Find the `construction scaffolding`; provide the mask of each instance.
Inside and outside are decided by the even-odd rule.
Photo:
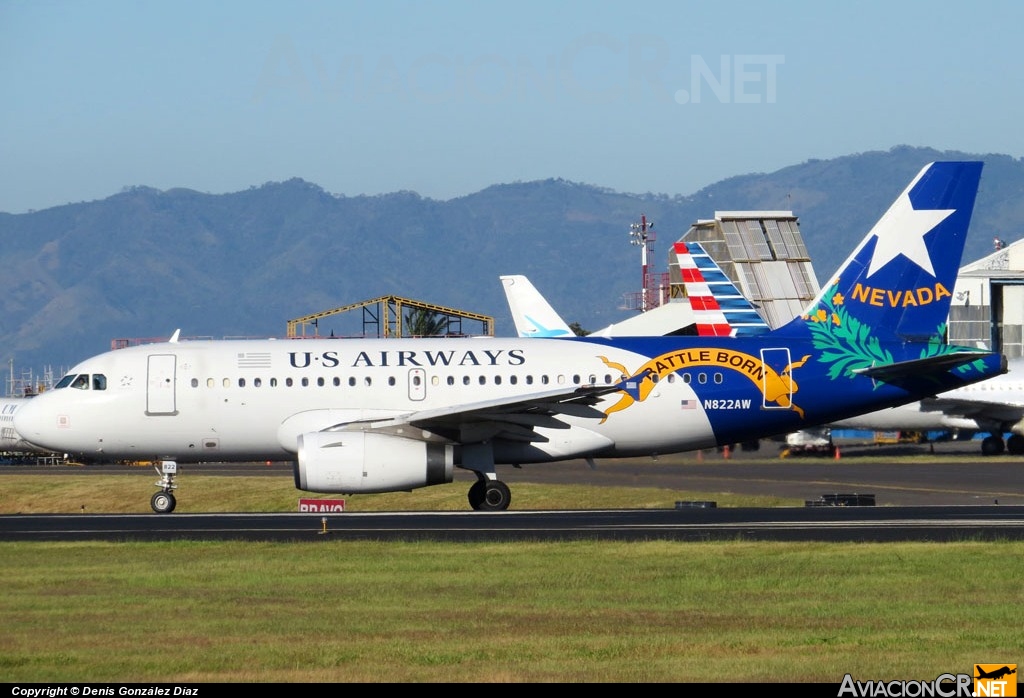
[[[494,317],[390,295],[376,298],[296,318],[287,322],[287,338],[319,337],[319,321],[324,318],[360,309],[363,315],[363,331],[361,336],[392,337],[404,337],[417,336],[408,332],[409,328],[404,327],[407,310],[425,312],[444,318],[445,331],[442,336],[494,336]],[[462,326],[464,319],[480,323],[480,331],[465,333]],[[312,334],[307,334],[308,328],[312,328]]]

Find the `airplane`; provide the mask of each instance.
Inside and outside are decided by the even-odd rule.
[[[672,252],[680,271],[685,296],[660,305],[589,334],[594,337],[691,335],[706,336],[752,336],[765,333],[771,329],[752,304],[738,289],[698,242],[674,242]],[[502,275],[501,280],[519,337],[573,337],[575,333],[525,275]]]
[[[504,275],[500,277],[519,337],[574,337],[575,333],[539,292],[528,278],[522,275]],[[655,336],[696,334],[696,320],[688,302],[673,302],[659,306],[587,334],[597,337],[632,336]]]
[[[982,670],[980,665],[975,665],[977,675],[973,678],[980,679],[1000,679],[1008,675],[1016,673],[1016,669],[1012,669],[1007,665],[989,672]]]
[[[771,332],[753,337],[680,336],[535,338],[277,339],[177,341],[121,348],[81,361],[56,386],[17,410],[15,430],[33,445],[81,457],[162,461],[162,477],[149,504],[158,514],[174,511],[178,462],[291,460],[296,488],[307,492],[353,494],[405,491],[452,482],[455,466],[476,473],[467,495],[470,507],[492,513],[508,509],[512,492],[497,476],[497,466],[612,457],[638,457],[700,449],[793,431],[908,402],[1005,373],[1007,360],[1000,354],[945,343],[944,327],[982,170],[982,162],[935,162],[922,169],[798,318]]]
[[[835,428],[879,431],[896,430],[920,431],[953,430],[970,433],[989,433],[980,443],[982,455],[1001,455],[1004,451],[1012,455],[1024,455],[1024,358],[1008,359],[1008,373],[976,383],[963,386],[917,402],[839,420],[829,426]],[[1004,442],[1004,433],[1010,433]]]

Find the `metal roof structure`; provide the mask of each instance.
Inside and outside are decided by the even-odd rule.
[[[405,319],[404,309],[427,311],[444,317],[447,321],[447,336],[462,336],[462,320],[470,320],[480,322],[482,326],[481,331],[472,334],[494,336],[494,317],[390,295],[367,300],[296,318],[287,322],[287,338],[304,338],[310,336],[318,336],[320,319],[354,310],[363,310],[363,336],[392,337],[409,336],[403,326]],[[313,335],[307,335],[307,329],[312,325]]]
[[[949,342],[1001,352],[1009,358],[1024,357],[1024,239],[1007,245],[997,238],[995,242],[996,251],[961,268],[952,295],[948,331]]]
[[[820,289],[799,227],[798,218],[790,211],[718,211],[713,219],[697,221],[681,238],[682,242],[698,242],[729,277],[746,298],[753,303],[766,323],[773,328],[783,325],[803,311]],[[674,299],[684,294],[680,270],[670,260],[670,294]]]

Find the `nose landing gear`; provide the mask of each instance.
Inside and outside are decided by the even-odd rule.
[[[150,503],[154,512],[163,514],[173,512],[176,506],[176,499],[172,491],[178,487],[174,481],[177,471],[177,465],[175,461],[169,460],[164,460],[156,471],[162,478],[154,484],[161,490],[153,495]]]

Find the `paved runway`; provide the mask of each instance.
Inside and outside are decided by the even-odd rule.
[[[850,445],[839,459],[810,457],[779,459],[769,447],[756,452],[684,454],[656,459],[601,460],[593,470],[582,461],[499,469],[500,476],[514,489],[516,482],[658,487],[708,494],[700,500],[679,502],[673,510],[341,513],[324,516],[312,514],[22,515],[0,516],[0,540],[136,540],[221,539],[313,541],[366,539],[480,541],[601,539],[616,540],[794,540],[875,541],[1024,540],[1024,464],[1017,457],[982,458],[970,442],[882,449]],[[716,492],[787,497],[807,502],[838,494],[871,495],[875,506],[814,506],[766,508],[730,508],[710,506]],[[288,464],[214,464],[187,466],[187,473],[289,476]],[[12,472],[60,473],[67,469],[12,467]],[[108,474],[117,467],[88,466],[78,472]],[[472,474],[458,471],[457,480],[471,481]]]
[[[691,507],[671,509],[502,512],[403,512],[315,514],[25,515],[0,516],[0,539],[10,541],[98,540],[121,541],[216,540],[288,541],[367,540],[402,541],[438,540],[458,542],[601,540],[675,540],[679,541],[746,540],[862,542],[997,540],[1024,540],[1024,507],[989,506],[979,507],[927,507],[713,508]]]

